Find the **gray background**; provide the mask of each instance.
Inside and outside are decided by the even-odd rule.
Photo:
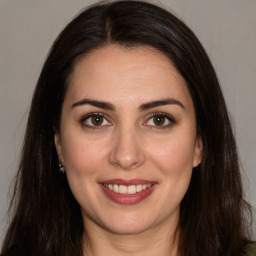
[[[81,8],[96,1],[90,0],[47,0],[43,1],[35,0],[0,0],[0,131],[0,244],[8,221],[7,210],[11,192],[9,186],[16,173],[22,139],[26,122],[28,110],[33,90],[41,68],[51,44],[61,30]],[[244,168],[244,183],[247,197],[253,206],[256,207],[256,174],[255,169],[256,147],[256,138],[255,134],[256,128],[256,49],[256,0],[161,0],[161,5],[170,10],[183,19],[196,34],[199,38],[210,56],[219,77],[233,122],[242,164]]]

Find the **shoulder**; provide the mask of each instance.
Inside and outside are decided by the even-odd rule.
[[[245,251],[245,252],[244,256],[256,256],[256,242],[252,243],[250,243],[246,246]]]

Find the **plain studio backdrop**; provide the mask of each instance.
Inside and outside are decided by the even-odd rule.
[[[30,102],[35,85],[46,56],[53,42],[60,31],[81,9],[96,1],[90,0],[47,0],[43,1],[35,0],[0,0],[0,131],[0,245],[8,222],[7,211],[11,193],[10,185],[16,173]],[[256,24],[256,0],[162,0],[154,2],[171,11],[183,20],[196,34],[210,56],[222,86],[232,120],[243,167],[243,177],[246,196],[255,209],[256,205],[256,134]],[[256,234],[256,226],[253,230]]]

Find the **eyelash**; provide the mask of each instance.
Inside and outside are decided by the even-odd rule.
[[[93,129],[100,129],[106,126],[110,126],[111,124],[112,123],[107,119],[109,118],[106,118],[105,114],[99,113],[90,113],[90,114],[83,116],[80,121],[82,124],[88,128]],[[101,125],[89,125],[84,123],[91,118],[93,117],[97,117],[105,119],[102,121],[104,122],[106,120],[109,124],[105,125],[99,124]]]
[[[156,112],[157,113],[152,113],[143,124],[151,128],[152,129],[156,128],[157,129],[163,129],[171,127],[172,125],[176,123],[174,118],[166,113]],[[103,128],[107,126],[111,126],[112,123],[108,120],[110,118],[106,118],[105,114],[99,113],[90,113],[90,114],[83,116],[80,121],[81,123],[82,124],[88,128],[93,129],[99,129]],[[110,124],[101,125],[103,124],[95,125],[89,125],[85,123],[88,120],[93,117],[97,117],[105,119],[102,121],[103,123],[106,121]],[[155,117],[160,117],[165,119],[164,122],[165,125],[149,125],[145,124],[154,118]],[[166,124],[165,124],[166,120],[170,123]],[[91,123],[93,122],[91,121],[90,121]]]
[[[174,118],[168,114],[160,112],[155,112],[157,113],[152,113],[149,117],[149,119],[148,117],[145,123],[144,121],[144,124],[155,117],[163,117],[165,119],[164,124],[166,121],[166,119],[169,123],[167,124],[158,126],[156,125],[149,125],[151,128],[162,129],[168,128],[172,126],[172,125],[176,123]]]

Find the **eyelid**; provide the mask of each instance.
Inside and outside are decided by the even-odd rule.
[[[154,112],[156,113],[152,113],[149,115],[144,123],[144,125],[151,127],[151,128],[162,129],[171,127],[172,125],[176,123],[175,118],[169,114],[162,112]],[[166,125],[159,126],[155,125],[147,125],[146,123],[151,119],[155,117],[157,117],[158,116],[163,117],[167,119],[170,122]]]
[[[84,126],[88,128],[95,129],[106,128],[104,127],[113,125],[113,123],[111,119],[107,114],[100,112],[92,112],[85,115],[84,114],[80,120],[80,123]],[[162,112],[155,112],[150,114],[146,117],[146,121],[143,122],[143,125],[147,126],[151,128],[162,129],[171,127],[172,125],[176,123],[176,122],[173,116],[169,114]],[[92,117],[96,117],[94,116],[98,116],[102,118],[108,122],[108,124],[107,124],[101,125],[103,124],[98,125],[94,125],[86,124],[85,121]],[[168,124],[162,125],[150,125],[146,123],[151,119],[158,116],[161,117],[163,117],[168,120]]]
[[[112,121],[108,120],[110,119],[105,113],[95,112],[91,112],[93,113],[89,113],[81,117],[83,118],[80,119],[80,123],[86,127],[89,128],[94,129],[98,129],[103,128],[107,126],[111,126],[112,125]],[[97,116],[104,118],[109,124],[101,125],[103,124],[96,126],[98,125],[92,125],[84,124],[86,120],[92,117],[94,117]]]

